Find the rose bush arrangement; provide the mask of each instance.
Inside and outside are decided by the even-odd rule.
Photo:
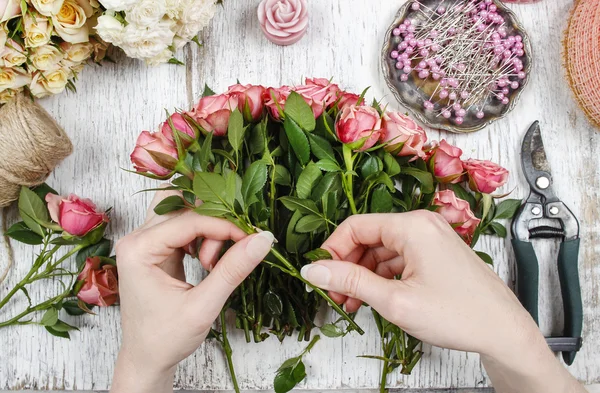
[[[482,234],[506,235],[506,228],[496,220],[512,217],[521,201],[507,200],[496,205],[492,193],[506,182],[508,171],[488,161],[462,160],[462,151],[445,141],[428,143],[425,131],[412,120],[401,113],[383,110],[376,101],[366,106],[364,96],[346,92],[326,79],[308,78],[303,85],[272,88],[237,84],[222,94],[214,94],[209,88],[192,111],[172,114],[154,134],[143,131],[130,158],[139,174],[156,179],[171,179],[171,189],[181,190],[181,196],[169,196],[154,209],[159,215],[181,209],[190,209],[200,214],[228,219],[250,234],[260,230],[270,230],[278,240],[268,257],[236,291],[227,306],[236,313],[236,326],[243,331],[247,341],[261,342],[271,334],[281,341],[296,333],[299,339],[310,340],[316,314],[323,298],[341,316],[338,320],[320,327],[322,334],[331,337],[343,336],[353,331],[363,334],[362,328],[323,292],[304,280],[299,273],[300,267],[314,260],[331,258],[328,252],[319,247],[343,220],[353,214],[401,212],[427,208],[440,213],[464,240],[473,247]],[[398,367],[408,375],[422,355],[420,342],[374,313],[383,345],[383,355],[374,358],[386,361],[382,376]],[[288,391],[305,376],[302,356],[286,361],[278,371],[274,386],[277,393]],[[228,348],[226,330],[212,334]],[[491,257],[478,252],[484,262],[491,263]]]
[[[169,62],[180,64],[174,57],[174,52],[181,48],[190,41],[194,41],[200,45],[197,36],[208,24],[216,12],[217,0],[176,0],[172,1],[156,0],[121,1],[109,0],[100,0],[101,4],[106,8],[106,12],[98,18],[96,30],[102,39],[120,48],[131,58],[141,59],[152,65]]]
[[[28,301],[28,306],[21,312],[0,322],[0,328],[11,325],[36,324],[44,326],[48,332],[59,337],[70,338],[69,331],[78,329],[60,319],[61,310],[70,315],[82,315],[90,312],[94,306],[107,307],[118,301],[118,284],[115,258],[110,256],[111,242],[103,237],[109,220],[108,211],[102,213],[90,200],[81,198],[73,194],[67,197],[60,196],[48,186],[44,184],[31,190],[23,186],[18,202],[19,210],[22,221],[15,223],[4,233],[10,238],[31,245],[40,245],[41,249],[25,277],[0,300],[0,311],[17,293],[22,292]],[[29,295],[32,284],[42,280],[59,281],[63,290],[51,298],[34,305]],[[58,250],[64,246],[73,246],[70,250],[63,254],[58,254]],[[39,322],[33,320],[34,314],[44,312]],[[75,256],[75,264],[69,263],[71,256]]]
[[[93,29],[96,18],[102,11],[98,2],[90,0],[0,0],[0,105],[5,103],[21,91],[25,91],[32,96],[38,98],[60,93],[67,89],[75,90],[74,82],[78,74],[88,61],[100,62],[106,55],[108,44],[98,37]]]

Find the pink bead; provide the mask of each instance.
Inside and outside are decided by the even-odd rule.
[[[507,105],[509,103],[509,99],[508,97],[504,97],[502,100],[502,104]]]
[[[440,15],[444,14],[446,12],[446,8],[442,6],[441,6],[437,8],[436,12]]]
[[[406,82],[408,79],[408,74],[403,74],[400,76],[400,80],[403,82]]]
[[[435,72],[432,73],[432,77],[434,80],[438,80],[442,77],[441,76],[439,73]]]
[[[507,83],[504,79],[501,79],[497,81],[497,86],[501,87],[505,87]]]
[[[434,104],[430,101],[425,101],[423,107],[424,105],[424,108],[428,110],[432,110],[434,108]]]
[[[486,114],[482,111],[478,111],[476,114],[476,116],[478,119],[482,119],[485,115]]]
[[[430,37],[435,39],[436,38],[437,38],[439,34],[437,30],[431,30],[429,34]]]
[[[424,46],[425,45],[425,41],[423,40],[418,40],[416,41],[417,47],[419,47],[420,48]]]
[[[447,119],[451,117],[451,112],[448,110],[446,109],[442,111],[442,116]]]
[[[408,46],[405,50],[405,53],[409,54],[413,53],[414,49],[412,46]]]
[[[418,64],[418,68],[423,69],[425,69],[427,67],[427,63],[424,61],[420,61]]]
[[[409,57],[407,53],[403,53],[399,55],[399,58],[403,60],[407,60]]]
[[[454,120],[456,124],[460,124],[459,125],[463,123],[464,120],[463,117],[456,117]]]
[[[423,70],[419,72],[418,76],[422,79],[426,79],[429,75],[429,71],[425,70]]]
[[[392,32],[393,35],[396,36],[400,36],[401,32],[402,31],[398,28],[394,28]]]
[[[457,96],[455,92],[451,92],[449,95],[449,99],[452,100],[456,100],[457,98]]]
[[[458,85],[458,80],[455,78],[449,78],[448,80],[448,84],[453,87],[457,87]]]
[[[512,83],[511,81],[511,87],[514,91],[515,90],[519,88],[519,83],[517,81],[513,81]]]
[[[486,31],[486,25],[484,24],[481,24],[477,25],[477,27],[478,31],[483,32],[485,29]]]
[[[498,100],[503,100],[505,97],[503,93],[498,93],[496,96]]]
[[[508,50],[505,50],[503,53],[504,58],[508,58],[507,59],[511,57],[512,56],[512,52]]]
[[[427,62],[430,67],[432,72],[438,72],[440,71],[440,67],[437,65],[436,65],[435,61],[433,61],[433,65],[428,60]]]
[[[414,25],[410,25],[407,27],[407,31],[411,33],[414,33],[416,29]]]
[[[468,99],[470,95],[471,94],[467,91],[462,91],[460,95],[462,99]]]
[[[424,48],[420,50],[419,54],[423,57],[427,57],[429,54],[429,50],[428,50]]]
[[[420,9],[420,5],[419,2],[415,1],[411,6],[411,9],[415,11],[419,10]]]
[[[448,86],[448,80],[444,78],[444,79],[441,80],[439,84],[441,87],[445,87]]]
[[[442,89],[438,94],[438,97],[439,95],[440,99],[444,99],[448,97],[449,94],[447,90],[446,89]]]
[[[503,93],[501,94],[508,95],[509,93],[509,89],[510,88],[506,87],[504,88],[503,88],[501,92]]]
[[[398,45],[398,49],[403,50],[404,50],[408,47],[408,43],[404,41],[402,42]]]
[[[433,41],[431,39],[427,38],[426,40],[425,38],[425,44],[426,46],[430,46],[431,45]]]
[[[515,39],[517,42],[521,42],[522,40],[522,36],[519,35],[515,35]]]
[[[412,68],[409,66],[404,66],[402,70],[404,71],[402,72],[409,73],[412,71]]]
[[[448,30],[448,34],[452,35],[456,34],[456,28],[452,27]]]
[[[456,111],[458,111],[462,108],[460,104],[458,103],[456,103],[452,105],[452,108]]]
[[[523,56],[524,56],[524,51],[521,49],[519,49],[515,51],[515,54],[520,57]]]
[[[526,75],[526,73],[522,71],[518,73],[518,78],[521,79],[525,79]]]
[[[417,40],[415,38],[411,38],[408,42],[410,43],[408,44],[414,48],[416,45],[417,47]]]
[[[398,58],[399,54],[398,51],[392,51],[391,53],[391,57],[394,59]]]
[[[496,12],[497,10],[497,6],[494,4],[490,4],[490,6],[488,8],[489,11],[492,12]]]
[[[441,48],[442,47],[438,44],[436,43],[432,45],[431,48],[432,51],[435,52],[439,51]]]
[[[463,72],[466,70],[467,66],[465,64],[461,63],[457,66],[458,71]]]
[[[405,19],[403,23],[404,25],[408,26],[412,24],[412,21],[409,19]]]
[[[514,46],[517,49],[523,49],[524,46],[522,42],[516,42]]]
[[[397,29],[399,29],[400,32],[406,32],[406,25],[402,24],[400,24]]]
[[[402,69],[404,66],[405,65],[401,62],[397,62],[395,65],[396,68],[398,69]]]
[[[460,110],[456,111],[456,115],[459,117],[464,117],[466,114],[466,110],[464,109],[458,109]]]
[[[437,56],[435,59],[437,64],[442,64],[444,60],[445,59],[441,56]]]

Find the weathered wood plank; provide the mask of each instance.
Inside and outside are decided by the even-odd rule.
[[[166,66],[150,68],[120,56],[117,64],[89,68],[82,74],[76,95],[62,95],[42,102],[65,128],[75,144],[75,152],[54,173],[48,181],[61,192],[73,192],[93,199],[102,207],[115,207],[110,233],[116,239],[141,224],[150,195],[133,193],[156,183],[119,170],[130,166],[128,157],[139,131],[154,128],[164,117],[163,108],[189,107],[200,95],[205,82],[218,92],[239,79],[244,83],[275,85],[299,83],[303,76],[332,77],[341,85],[357,92],[370,85],[369,96],[392,100],[380,73],[379,52],[388,25],[403,1],[335,0],[310,3],[310,26],[306,37],[291,47],[277,47],[263,38],[255,14],[256,1],[227,1],[205,33],[205,47],[190,46],[182,53],[188,58],[186,67]],[[520,169],[518,151],[523,133],[533,120],[541,120],[544,140],[556,180],[555,191],[580,219],[582,227],[581,278],[585,309],[584,346],[570,372],[586,383],[600,383],[600,278],[599,173],[600,134],[589,125],[573,100],[562,74],[559,46],[571,0],[547,0],[534,5],[513,7],[530,33],[536,60],[531,82],[516,109],[508,117],[473,135],[453,135],[432,131],[428,133],[431,139],[445,138],[463,148],[466,157],[489,158],[507,167],[513,174],[506,190],[514,189],[515,197],[525,197],[527,190]],[[0,330],[0,389],[108,389],[119,342],[118,309],[102,310],[97,317],[80,318],[82,330],[69,341],[52,338],[39,328],[28,326]],[[365,309],[357,319],[370,334],[339,339],[324,339],[307,358],[309,378],[299,387],[310,389],[364,389],[378,386],[380,366],[377,361],[355,358],[359,355],[379,353],[375,329]],[[489,382],[477,356],[425,346],[425,357],[412,376],[391,375],[388,384],[402,388],[460,388],[487,387]],[[299,353],[304,345],[291,340],[281,346],[275,339],[259,345],[246,345],[241,334],[233,334],[234,358],[243,389],[270,389],[275,369],[283,360]],[[207,343],[181,365],[176,377],[177,388],[208,391],[231,388],[223,356],[215,344]],[[562,312],[555,265],[557,247],[536,243],[542,265],[541,311],[542,329],[547,333],[559,331]],[[514,280],[514,259],[507,240],[484,239],[479,247],[494,256],[497,273],[511,285]],[[34,249],[16,246],[17,263],[6,283],[0,285],[0,294],[16,283],[28,268]],[[202,279],[197,263],[186,261],[190,283]],[[31,291],[41,298],[47,296],[53,288],[41,287]],[[3,316],[11,314],[25,303],[14,302]],[[0,250],[0,269],[6,261],[4,252]],[[14,222],[14,209],[7,219]]]

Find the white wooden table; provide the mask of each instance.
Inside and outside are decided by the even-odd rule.
[[[336,82],[357,92],[370,85],[369,97],[383,97],[397,108],[380,72],[380,51],[386,29],[403,1],[340,0],[310,1],[310,25],[306,37],[291,47],[279,47],[268,42],[261,33],[256,15],[257,0],[226,0],[204,35],[206,47],[191,45],[179,54],[186,66],[164,65],[153,69],[119,55],[117,64],[86,68],[77,84],[78,92],[41,101],[71,136],[76,150],[51,176],[48,183],[63,193],[73,192],[93,199],[102,207],[114,207],[109,233],[114,240],[141,224],[150,195],[133,193],[157,183],[125,172],[119,168],[130,168],[129,155],[139,131],[154,128],[164,118],[164,108],[189,108],[200,95],[205,82],[219,92],[239,78],[240,82],[279,86],[299,82],[303,76],[333,77]],[[555,177],[556,192],[581,220],[582,244],[580,266],[585,314],[584,334],[585,344],[570,371],[580,380],[589,384],[600,383],[600,195],[600,168],[597,158],[600,153],[600,133],[592,128],[574,102],[563,75],[560,52],[562,33],[573,0],[545,0],[535,5],[512,6],[530,34],[536,60],[530,83],[516,108],[508,117],[473,135],[455,135],[433,131],[428,133],[431,139],[444,138],[463,148],[466,156],[491,159],[510,169],[512,174],[506,190],[514,190],[513,197],[526,197],[527,188],[519,165],[519,150],[522,136],[533,120],[541,120],[545,144]],[[52,337],[39,327],[25,326],[0,330],[0,389],[106,390],[109,386],[120,339],[118,307],[79,319],[82,329],[69,341]],[[357,319],[368,335],[352,335],[342,339],[323,339],[306,359],[309,377],[300,387],[308,389],[361,389],[378,387],[380,366],[378,361],[359,359],[357,355],[379,353],[379,341],[369,312],[364,310]],[[387,382],[396,387],[423,388],[485,387],[490,383],[476,355],[426,347],[424,359],[409,378],[393,373]],[[274,372],[284,359],[297,355],[304,345],[288,339],[282,346],[273,338],[259,345],[246,345],[239,331],[233,337],[234,358],[241,386],[245,389],[271,389]],[[205,344],[178,369],[176,380],[177,388],[206,390],[231,388],[223,355],[217,345]],[[542,264],[541,315],[543,332],[559,332],[562,315],[558,280],[555,272],[556,248],[538,249]],[[511,286],[514,281],[514,259],[508,241],[486,237],[478,247],[494,256],[497,273]],[[16,246],[16,265],[0,290],[3,294],[27,271],[35,249]],[[197,264],[187,261],[190,282],[198,282],[201,274]],[[2,320],[24,303],[17,301],[0,316]],[[40,286],[32,292],[44,297],[52,289]],[[2,250],[0,267],[7,262]],[[15,220],[14,208],[8,219]]]

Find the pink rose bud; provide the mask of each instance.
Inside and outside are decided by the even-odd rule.
[[[336,100],[340,90],[337,84],[330,83],[329,79],[321,78],[306,78],[304,85],[294,87],[293,90],[300,94],[311,107],[313,111],[315,118],[318,118],[323,113],[324,109],[330,107]]]
[[[427,140],[426,134],[423,128],[418,125],[410,118],[398,112],[384,113],[383,120],[383,129],[380,141],[390,143],[386,146],[386,150],[394,152],[399,156],[405,156],[417,158],[425,158],[426,154],[423,149],[424,145]]]
[[[437,147],[430,151],[431,156],[430,163],[433,169],[434,176],[442,183],[456,183],[460,182],[464,171],[461,160],[462,150],[459,148],[451,145],[444,140],[442,140]]]
[[[21,1],[17,0],[0,0],[0,23],[7,21],[15,17],[21,13]]]
[[[180,113],[173,113],[170,117],[173,127],[178,131],[189,136],[194,139],[196,138],[195,132],[185,119]],[[162,124],[161,131],[164,137],[170,142],[174,145],[173,130],[168,120]],[[187,146],[191,141],[182,140],[183,144]]]
[[[341,142],[345,144],[356,142],[362,139],[366,138],[364,145],[359,149],[362,151],[368,149],[376,144],[380,137],[382,120],[380,115],[374,108],[367,106],[356,106],[352,107],[346,107],[340,114],[336,124],[336,133]]]
[[[364,98],[361,100],[360,96],[356,94],[347,92],[340,92],[337,99],[337,106],[340,111],[349,106],[358,106],[359,99],[361,101],[360,105],[364,105],[365,101]]]
[[[279,88],[269,88],[265,91],[263,99],[266,107],[268,111],[274,120],[279,121],[281,118],[279,108],[283,111],[287,98],[292,90],[289,86],[283,86]]]
[[[173,171],[178,161],[178,154],[173,142],[169,140],[160,132],[152,133],[144,130],[139,136],[136,142],[136,146],[130,157],[136,171],[145,173],[149,172],[159,176],[167,176]]]
[[[243,112],[246,121],[257,121],[262,118],[264,107],[263,96],[266,90],[263,86],[246,85],[236,84],[237,85],[230,86],[226,94],[238,99],[237,107]]]
[[[469,185],[472,190],[487,194],[491,194],[498,188],[502,186],[507,182],[509,173],[508,170],[492,162],[472,159],[463,162],[463,166],[467,173],[469,178]]]
[[[103,212],[99,212],[93,202],[88,199],[83,199],[71,193],[68,198],[49,193],[46,196],[47,206],[52,220],[60,225],[62,229],[71,235],[81,237],[102,224],[109,221],[108,216]]]
[[[258,7],[258,19],[264,34],[270,41],[278,45],[290,45],[298,41],[302,38],[306,31],[308,23],[307,7],[306,0],[263,0]]]
[[[207,133],[213,132],[215,136],[222,136],[226,135],[230,116],[232,111],[238,107],[238,97],[224,94],[203,97],[192,111],[187,114],[197,122],[204,130]]]
[[[85,281],[77,295],[78,298],[85,303],[105,307],[112,305],[117,301],[119,296],[117,268],[113,265],[107,264],[102,265],[99,257],[88,257],[85,262],[85,266],[83,270],[77,277],[77,281]]]
[[[435,193],[432,205],[436,207],[436,211],[443,217],[468,244],[472,242],[473,235],[480,221],[473,213],[470,208],[469,203],[456,197],[455,193],[451,190],[443,190]]]

